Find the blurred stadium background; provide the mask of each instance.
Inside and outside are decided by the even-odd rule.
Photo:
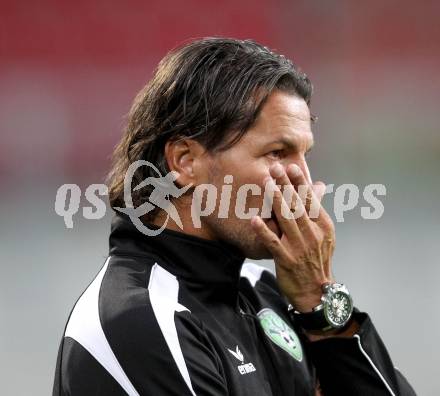
[[[170,3],[165,1],[92,1],[60,2],[45,0],[34,2],[0,2],[0,266],[0,394],[5,395],[50,395],[57,350],[69,309],[103,263],[107,251],[110,209],[102,220],[82,220],[80,213],[74,217],[74,229],[68,229],[53,209],[57,188],[64,183],[77,183],[83,191],[89,183],[102,183],[112,149],[119,138],[132,98],[151,76],[153,68],[169,49],[191,38],[217,35],[256,39],[291,58],[308,73],[315,86],[312,109],[320,118],[315,130],[317,144],[310,158],[312,176],[328,183],[383,184],[387,187],[384,216],[379,220],[362,220],[359,207],[345,215],[345,223],[336,223],[338,243],[334,262],[336,277],[350,285],[358,307],[369,311],[395,362],[420,395],[440,395],[439,369],[440,365],[439,264],[440,216],[439,203],[440,139],[439,132],[440,2],[426,0],[422,2],[372,0],[364,2],[317,0],[281,1],[191,1]],[[332,200],[327,198],[326,207],[332,210]]]

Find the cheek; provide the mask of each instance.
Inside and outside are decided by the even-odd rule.
[[[255,184],[261,187],[263,185],[263,181],[265,177],[270,176],[269,168],[271,164],[265,159],[261,159],[258,161],[248,162],[243,164],[241,168],[238,171],[237,177],[234,176],[234,180],[235,179],[242,184],[248,183],[249,184]]]
[[[217,164],[223,175],[233,175],[234,183],[238,186],[244,184],[254,184],[261,185],[264,177],[269,175],[269,171],[270,161],[265,157],[261,156],[257,156],[249,149],[236,149],[238,150],[233,150],[221,156]],[[247,146],[252,143],[247,142]],[[244,145],[246,142],[242,141]]]
[[[261,210],[265,188],[263,181],[266,177],[270,176],[268,163],[265,161],[259,163],[255,162],[255,163],[249,166],[247,175],[246,180],[241,184],[245,184],[245,183],[253,185],[258,186],[260,191],[259,195],[257,190],[255,193],[256,195],[251,191],[247,191],[246,202],[248,207],[255,207]]]
[[[256,208],[260,211],[261,210],[264,198],[264,187],[262,180],[270,173],[259,172],[255,172],[250,175],[243,176],[235,178],[232,188],[231,199],[231,209],[233,209],[234,205],[244,206],[244,208],[247,212],[250,208]]]
[[[264,186],[263,181],[265,177],[270,176],[269,169],[270,163],[264,158],[248,158],[240,160],[238,156],[236,157],[221,158],[223,159],[217,163],[217,170],[221,170],[221,172],[216,173],[215,184],[217,185],[219,198],[221,195],[222,186],[231,185],[230,180],[230,176],[225,183],[225,175],[232,175],[231,207],[236,201],[238,192],[241,186],[246,185],[254,185],[260,188],[261,193],[257,195],[253,195],[252,191],[247,191],[246,198],[246,207],[261,207],[261,203],[263,200]]]

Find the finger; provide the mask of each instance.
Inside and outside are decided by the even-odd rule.
[[[320,202],[321,202],[326,192],[326,186],[322,181],[318,181],[313,183],[312,188],[315,195],[319,201]]]
[[[301,237],[301,233],[299,229],[298,225],[295,219],[295,216],[291,209],[290,205],[286,203],[286,201],[283,195],[273,179],[268,178],[265,184],[265,188],[270,189],[270,191],[273,191],[273,197],[272,208],[282,232],[289,238],[287,239],[294,240],[291,238],[297,238]],[[292,185],[290,190],[295,196],[295,201],[301,202],[294,189]]]
[[[320,204],[314,195],[310,185],[305,178],[300,168],[296,164],[292,164],[286,169],[292,173],[292,177],[286,172],[283,166],[277,163],[271,166],[269,170],[271,174],[274,178],[277,184],[283,186],[283,196],[284,196],[288,206],[294,211],[294,217],[298,225],[301,229],[305,227],[310,228],[311,227],[308,211],[312,205],[315,209],[314,212],[318,218]],[[292,183],[292,178],[298,182],[302,183],[299,187],[299,193],[297,193]],[[285,209],[283,209],[283,213],[285,213]],[[280,207],[283,208],[283,207],[280,203]]]
[[[321,206],[318,217],[317,216],[316,221],[323,230],[328,234],[334,235],[334,225],[332,220],[330,216],[325,209]]]
[[[290,181],[296,187],[300,185],[309,185],[312,183],[308,180],[307,180],[305,176],[300,167],[296,164],[291,164],[287,166],[286,171]]]
[[[308,211],[309,217],[310,219],[314,220],[318,219],[319,215],[320,215],[320,211],[324,210],[324,209],[321,203],[326,191],[326,186],[324,183],[320,182],[316,182],[312,185],[312,189],[316,199],[310,201],[310,206]]]
[[[298,198],[298,195],[289,177],[284,168],[281,164],[278,163],[271,166],[269,170],[271,175],[275,180],[277,185],[280,185],[283,191],[283,196],[287,204],[291,209],[295,208],[296,202]]]
[[[277,163],[270,167],[269,171],[271,175],[278,185],[284,186],[288,185],[292,185],[292,184],[284,168],[281,164]]]
[[[314,214],[319,215],[320,201],[315,194],[313,187],[304,175],[301,169],[298,165],[294,164],[290,164],[286,170],[289,178],[292,184],[296,187],[297,191],[303,202],[306,209],[307,213],[309,213],[311,208],[314,207]],[[316,218],[315,216],[310,218]]]
[[[281,243],[280,239],[278,237],[274,232],[270,230],[263,220],[262,220],[260,216],[254,216],[251,220],[251,225],[258,236],[262,242],[272,255],[274,259],[281,257],[285,254],[285,250]]]
[[[327,190],[327,186],[322,182],[318,181],[313,184],[313,192],[316,198],[316,201],[312,201],[312,205],[311,205],[309,213],[309,217],[317,222],[322,226],[329,232],[333,226],[333,223],[330,216],[322,205],[322,200]]]

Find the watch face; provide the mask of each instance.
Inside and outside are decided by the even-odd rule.
[[[352,299],[351,299],[350,295],[342,291],[338,291],[329,294],[324,305],[324,311],[327,321],[334,327],[342,327],[347,323],[351,316],[353,309]]]

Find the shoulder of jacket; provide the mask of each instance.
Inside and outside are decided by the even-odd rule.
[[[265,283],[269,283],[276,282],[276,277],[274,272],[269,268],[265,266],[259,265],[253,262],[247,261],[243,265],[241,270],[240,277],[248,280],[252,287],[255,287],[257,283],[261,281]]]

